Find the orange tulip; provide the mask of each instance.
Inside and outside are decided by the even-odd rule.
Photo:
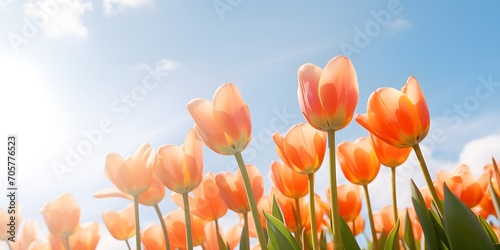
[[[349,124],[352,119],[357,103],[359,94],[358,84],[356,72],[350,60],[344,56],[337,56],[330,60],[323,70],[318,66],[311,64],[305,64],[300,67],[298,71],[298,97],[299,103],[302,113],[310,125],[317,129],[322,131],[335,130],[340,130]]]
[[[444,199],[443,185],[446,184],[452,193],[456,196],[467,206],[471,208],[477,205],[481,200],[483,196],[484,192],[487,187],[488,183],[488,178],[487,174],[483,174],[479,179],[476,179],[472,173],[467,165],[462,164],[457,167],[450,172],[443,170],[438,171],[436,175],[436,190],[438,195],[440,199]]]
[[[246,193],[240,169],[239,168],[233,176],[231,173],[220,173],[216,175],[215,179],[221,196],[225,203],[228,208],[238,213],[246,213],[250,211],[250,207],[248,199]],[[258,168],[251,164],[247,164],[246,167],[248,173],[254,196],[256,202],[258,202],[262,196],[264,191],[264,187],[263,178],[258,169]]]
[[[315,212],[316,228],[317,232],[321,232],[321,228],[323,225],[323,218],[326,214],[324,209],[323,208],[322,204],[325,204],[321,199],[319,195],[315,194]],[[301,211],[302,222],[306,232],[311,233],[311,222],[310,209],[305,209]],[[308,202],[304,208],[309,207],[309,206]]]
[[[425,204],[426,202],[426,207],[429,209],[431,209],[432,197],[430,192],[427,186],[422,188],[421,189],[420,191],[423,197]]]
[[[393,207],[390,205],[382,208],[381,210],[374,213],[374,218],[376,226],[376,231],[381,233],[383,229],[387,236],[394,227],[395,221],[393,211]],[[414,239],[418,242],[421,238],[422,234],[422,229],[418,220],[418,218],[413,208],[407,208],[406,210],[400,209],[398,209],[398,216],[400,221],[400,225],[398,233],[400,239],[401,237],[402,239],[405,226],[406,211],[407,210],[409,215],[412,226],[412,230],[414,235]]]
[[[269,196],[265,195],[263,195],[260,199],[257,205],[258,211],[259,211],[260,219],[263,229],[266,230],[267,228],[267,224],[266,219],[262,211],[264,211],[269,214],[273,213],[272,212],[272,200]],[[253,217],[251,213],[249,213],[248,216],[248,224],[249,236],[252,237],[256,238],[258,237]],[[244,218],[242,214],[238,214],[243,224],[244,220]]]
[[[186,248],[186,229],[184,211],[181,209],[176,209],[168,214],[164,217],[164,221],[167,228],[170,243],[174,248],[179,248],[183,249]],[[194,215],[191,215],[191,226],[193,241],[193,246],[198,246],[203,244],[205,240],[205,234],[204,229],[206,222],[200,218]]]
[[[421,89],[416,79],[412,76],[410,76],[401,91],[391,88],[380,88],[370,95],[367,107],[367,114],[358,114],[355,118],[357,122],[371,133],[392,146],[399,147],[412,147],[416,145],[426,137],[430,126],[430,117],[426,101]]]
[[[476,206],[471,209],[474,213],[474,214],[478,214],[482,216],[485,220],[486,219],[491,215],[497,216],[496,209],[495,209],[490,190],[487,188],[485,191],[483,196],[480,202]]]
[[[275,185],[280,191],[284,195],[290,198],[297,198],[304,197],[308,192],[308,176],[305,174],[300,174],[294,171],[289,167],[277,161],[271,162],[272,180]]]
[[[364,231],[365,223],[365,222],[362,216],[357,216],[354,220],[349,223],[348,224],[349,227],[354,236],[356,236],[360,234]]]
[[[380,163],[370,142],[367,137],[362,137],[353,142],[344,142],[337,146],[337,158],[345,177],[353,184],[362,185],[366,185],[373,181],[379,172],[380,167]]]
[[[103,221],[105,224],[108,230],[115,239],[120,240],[126,240],[130,238],[135,235],[135,213],[133,204],[129,204],[124,210],[120,211],[111,211],[105,212],[102,216]]]
[[[272,188],[270,195],[271,197],[275,197],[277,202],[281,209],[284,220],[286,226],[290,231],[295,232],[298,230],[298,225],[297,218],[294,211],[297,211],[297,207],[294,199],[284,196],[277,188]],[[309,215],[309,208],[304,198],[299,198],[299,207],[301,215],[301,222],[304,222],[306,220],[305,216]]]
[[[80,209],[75,198],[69,193],[65,193],[56,198],[54,201],[45,203],[42,208],[41,212],[44,218],[45,223],[48,228],[50,233],[59,238],[63,239],[71,235],[76,232],[79,226],[80,214]]]
[[[144,250],[149,250],[166,249],[166,245],[165,240],[162,229],[160,225],[153,224],[145,229],[141,234],[141,240],[144,246]]]
[[[36,220],[28,219],[23,224],[20,235],[21,236],[17,237],[15,242],[9,242],[10,245],[12,250],[22,250],[29,249],[29,246],[34,242],[36,242],[39,236],[39,232]],[[6,221],[2,221],[3,224]]]
[[[121,191],[130,195],[138,195],[147,190],[151,183],[153,172],[153,168],[156,161],[156,155],[149,144],[143,144],[135,153],[124,160],[121,156],[115,153],[109,154],[106,159],[105,173],[109,180]]]
[[[223,199],[220,194],[220,191],[216,183],[215,176],[213,173],[209,172],[203,178],[201,183],[197,188],[192,191],[193,196],[188,196],[189,201],[189,205],[191,213],[205,220],[210,221],[218,219],[224,216],[227,212],[228,208],[225,204]],[[173,202],[177,204],[179,207],[184,208],[183,199],[181,195],[176,193],[173,193],[170,198]]]
[[[342,218],[347,222],[351,222],[358,217],[361,211],[362,205],[362,199],[360,190],[359,186],[351,184],[342,184],[337,187],[338,193],[338,199],[339,213]],[[327,194],[328,204],[330,204],[330,189],[328,186],[327,190]]]
[[[148,206],[152,206],[156,205],[164,198],[165,194],[165,187],[161,181],[159,180],[157,176],[153,174],[151,184],[147,190],[142,193],[138,196],[138,202],[143,205]],[[112,188],[108,188],[101,190],[94,194],[94,197],[99,198],[109,198],[114,197],[127,199],[133,202],[133,197],[130,195],[122,192],[118,189],[113,187]]]
[[[292,126],[284,137],[276,133],[273,134],[273,138],[277,146],[276,150],[279,156],[287,166],[291,167],[295,171],[302,174],[311,174],[317,171],[320,167],[323,161],[326,148],[326,133],[316,130],[308,124],[302,123]]]
[[[201,182],[203,175],[203,162],[202,147],[201,143],[198,139],[195,132],[191,129],[187,134],[183,144],[179,147],[172,145],[165,145],[160,147],[158,151],[158,160],[159,164],[156,165],[155,172],[156,174],[166,187],[175,192],[180,194],[187,193],[195,189]]]
[[[76,233],[69,238],[71,249],[86,250],[95,250],[99,241],[100,237],[99,232],[99,223],[95,222],[92,222],[82,226]]]
[[[188,104],[188,110],[195,122],[195,130],[198,135],[208,147],[218,154],[227,155],[233,155],[238,152],[242,152],[248,145],[251,139],[251,121],[248,107],[243,100],[237,87],[232,83],[227,83],[220,86],[215,93],[212,102],[199,98],[191,100]]]
[[[219,230],[224,243],[229,244],[230,250],[235,249],[239,242],[243,228],[240,224],[234,226],[229,230],[225,234],[219,225]],[[218,241],[214,222],[210,222],[205,225],[205,229],[206,237],[205,243],[203,244],[204,248],[202,249],[210,250],[214,250],[219,249]]]
[[[413,148],[398,148],[391,145],[385,142],[370,132],[370,141],[373,148],[381,164],[388,167],[395,167],[399,166],[404,163],[407,159],[412,149]]]

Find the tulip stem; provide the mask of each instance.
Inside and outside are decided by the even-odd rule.
[[[125,240],[126,244],[127,244],[128,250],[131,250],[131,247],[128,241],[129,240]]]
[[[311,233],[311,238],[313,250],[317,250],[318,248],[318,241],[316,225],[315,201],[314,184],[314,174],[312,173],[313,174],[308,174],[309,184],[309,203],[310,207]]]
[[[246,211],[244,214],[243,212],[244,223],[244,227],[243,232],[245,232],[246,233],[243,235],[241,236],[245,238],[245,242],[249,243],[249,233],[248,218],[248,214]],[[240,239],[241,242],[244,239]],[[247,250],[249,249],[244,249]],[[248,245],[247,246],[248,248]]]
[[[363,185],[364,191],[365,191],[365,195],[367,206],[368,213],[373,241],[372,245],[374,250],[376,250],[379,248],[378,243],[377,235],[376,233],[374,221],[373,216],[370,199],[368,187],[367,185]]]
[[[299,198],[294,198],[295,202],[295,212],[297,227],[296,238],[300,246],[302,241],[301,237],[302,233],[302,226],[300,208]]]
[[[327,130],[328,140],[329,155],[330,167],[330,187],[331,191],[330,193],[331,203],[332,221],[333,223],[332,228],[334,236],[334,241],[335,249],[343,249],[344,247],[342,241],[341,233],[340,228],[340,218],[338,204],[337,186],[336,167],[335,144],[335,130]]]
[[[69,236],[68,236],[64,238],[64,241],[66,249],[68,250],[72,249],[70,247],[69,239]]]
[[[136,248],[137,250],[141,250],[140,230],[139,209],[138,194],[135,195],[133,195],[134,203],[135,221],[135,225],[136,243]]]
[[[221,235],[220,233],[218,219],[216,219],[214,220],[215,224],[216,233],[217,235],[218,249],[225,249],[226,246],[224,245],[221,246],[221,244],[224,244],[224,240],[223,240]]]
[[[163,219],[163,217],[159,207],[158,204],[155,204],[154,207],[158,217],[159,218],[162,229],[165,242],[166,246],[166,250],[170,250],[170,245],[167,231],[165,223]]]
[[[396,222],[398,218],[397,200],[396,195],[396,169],[395,167],[391,167],[391,173],[392,191],[393,209],[394,218],[394,222]],[[398,239],[395,244],[396,244],[394,248],[399,249],[399,239]],[[398,235],[395,236],[398,237]]]
[[[246,192],[249,202],[252,214],[256,229],[259,242],[262,250],[267,250],[267,244],[265,236],[262,225],[260,220],[260,216],[258,210],[252,188],[243,158],[242,157],[241,152],[237,152],[234,154],[238,165],[243,179]]]
[[[413,147],[420,164],[422,172],[426,181],[426,183],[440,214],[441,218],[443,215],[443,206],[438,196],[434,186],[424,159],[419,144],[417,144],[413,146]]]
[[[191,223],[190,213],[189,202],[188,192],[186,192],[182,194],[184,206],[185,221],[186,227],[187,250],[192,250],[193,248],[192,234]]]

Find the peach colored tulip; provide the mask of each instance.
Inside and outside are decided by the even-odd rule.
[[[362,205],[362,200],[360,187],[358,185],[350,184],[342,184],[337,187],[338,193],[338,198],[339,214],[347,223],[351,222],[358,217],[361,211]],[[328,204],[331,204],[330,199],[330,189],[328,186],[327,190],[327,194]]]
[[[195,122],[195,130],[198,135],[208,147],[218,154],[227,155],[233,155],[238,152],[242,152],[248,145],[251,139],[251,124],[250,113],[248,107],[242,98],[239,89],[232,83],[227,83],[220,86],[215,93],[212,102],[199,98],[191,100],[188,104],[188,110]]]
[[[474,213],[474,214],[478,214],[482,216],[485,220],[486,219],[491,215],[497,216],[496,209],[495,209],[491,194],[489,189],[488,187],[485,191],[483,196],[480,202],[476,206],[471,209]]]
[[[360,234],[364,231],[365,223],[365,222],[362,216],[357,216],[355,219],[348,223],[347,223],[352,232],[354,236],[356,236]]]
[[[432,197],[429,190],[427,186],[426,186],[422,188],[421,187],[420,191],[423,197],[424,201],[425,202],[428,209],[431,209]]]
[[[298,225],[297,218],[294,212],[298,210],[294,199],[284,196],[278,189],[273,187],[271,190],[270,195],[271,197],[275,197],[278,204],[280,206],[286,227],[292,232],[296,232],[298,229]],[[309,210],[306,199],[302,197],[303,198],[299,198],[299,205],[301,216],[301,222],[305,221],[305,216],[309,214],[306,210]]]
[[[39,242],[41,241],[35,241],[34,243],[33,241],[27,249],[28,250],[54,250],[50,248],[52,247],[51,246],[49,241]]]
[[[391,145],[385,142],[371,133],[370,134],[370,141],[373,148],[381,164],[388,167],[395,167],[399,166],[404,163],[407,159],[413,148],[398,148]]]
[[[186,248],[186,234],[185,217],[183,209],[176,209],[168,214],[164,217],[164,221],[167,228],[170,243],[174,248]],[[193,241],[193,246],[198,246],[203,244],[205,240],[205,234],[204,229],[206,222],[200,218],[194,215],[191,215],[191,226]]]
[[[483,196],[484,192],[488,185],[488,178],[487,174],[483,174],[480,178],[476,179],[472,173],[467,165],[462,164],[457,167],[450,172],[443,170],[438,171],[436,175],[436,190],[438,195],[440,199],[444,199],[443,185],[446,184],[453,194],[459,198],[465,205],[471,208],[477,205],[481,200]]]
[[[349,124],[352,119],[358,100],[359,93],[357,77],[355,69],[350,60],[344,56],[337,56],[330,60],[323,70],[318,66],[311,64],[305,64],[300,67],[298,71],[298,97],[299,103],[302,113],[310,125],[317,129],[322,131],[335,130],[340,130]]]
[[[48,228],[50,233],[59,238],[63,239],[71,235],[76,232],[79,226],[80,216],[80,209],[75,198],[69,193],[65,193],[57,197],[54,201],[45,203],[42,208],[41,212],[44,218],[45,223]]]
[[[39,231],[36,220],[31,219],[27,219],[29,220],[24,221],[21,231],[20,235],[16,237],[16,241],[14,242],[9,242],[12,250],[23,250],[28,249],[30,245],[34,242],[36,242],[39,237]],[[3,220],[2,223],[4,222]]]
[[[152,206],[156,205],[164,198],[165,194],[165,187],[161,181],[159,180],[157,176],[153,174],[151,184],[148,189],[139,195],[138,198],[139,203],[146,206]],[[99,198],[109,198],[114,197],[127,199],[133,202],[133,196],[122,192],[118,188],[112,187],[101,190],[94,194],[94,197]]]
[[[201,182],[203,175],[203,162],[202,147],[201,143],[198,139],[195,132],[191,128],[186,136],[183,144],[179,147],[172,145],[165,145],[160,147],[158,151],[158,163],[155,168],[155,173],[167,188],[179,194],[187,193],[195,189]]]
[[[246,193],[240,169],[238,169],[234,175],[226,172],[217,174],[215,178],[221,196],[225,203],[228,208],[238,213],[246,213],[250,211],[250,207],[248,199]],[[258,169],[258,168],[251,164],[247,164],[246,167],[248,173],[254,196],[256,202],[258,202],[262,196],[264,191],[264,187],[263,178]]]
[[[276,151],[285,164],[290,167],[295,171],[302,174],[311,174],[317,171],[322,164],[326,148],[326,133],[324,132],[318,131],[305,122],[292,126],[284,137],[276,133],[273,134],[273,138],[277,146]]]
[[[315,212],[316,228],[318,233],[322,232],[321,231],[321,227],[323,226],[323,218],[326,214],[324,209],[323,208],[322,204],[325,204],[321,199],[319,195],[315,194]],[[305,210],[301,210],[301,214],[303,226],[305,228],[306,232],[311,233],[311,222],[310,209],[303,209]],[[309,208],[309,204],[304,202],[307,207],[308,208]]]
[[[222,240],[227,244],[229,244],[230,250],[235,249],[239,242],[243,228],[241,225],[237,224],[229,229],[225,234],[224,231],[219,225],[219,230],[221,234]],[[219,248],[218,242],[217,235],[214,222],[210,222],[205,225],[205,229],[206,239],[203,245],[205,250],[218,250]]]
[[[362,137],[353,142],[344,142],[338,145],[337,150],[337,158],[345,177],[353,184],[362,185],[366,185],[373,181],[379,172],[380,167],[380,163],[370,142],[367,137]]]
[[[121,156],[115,153],[109,154],[106,159],[105,173],[109,180],[121,191],[130,195],[138,195],[147,190],[151,183],[153,172],[153,168],[156,161],[156,155],[149,144],[143,144],[135,153],[124,160]]]
[[[133,204],[129,204],[124,210],[118,211],[111,211],[105,212],[102,216],[103,221],[106,226],[108,230],[115,239],[120,240],[126,240],[130,238],[135,235],[135,213]]]
[[[259,201],[257,205],[260,217],[261,225],[262,225],[264,230],[268,229],[267,228],[267,224],[266,220],[262,211],[264,211],[269,214],[273,213],[272,212],[272,200],[269,196],[265,195],[263,195]],[[249,236],[251,237],[258,238],[257,233],[253,217],[251,213],[249,213],[248,216],[248,224]],[[244,220],[242,214],[238,214],[243,224]]]
[[[193,196],[188,196],[189,201],[189,205],[191,213],[205,220],[210,221],[218,219],[224,216],[227,212],[228,208],[225,204],[223,199],[220,194],[220,191],[216,183],[215,176],[213,173],[209,172],[203,178],[201,183],[197,188],[192,191]],[[170,198],[173,202],[177,204],[179,207],[184,208],[183,199],[181,195],[176,193],[173,193]]]
[[[388,235],[395,225],[395,221],[393,211],[393,207],[391,205],[383,207],[380,211],[374,213],[374,218],[376,226],[376,231],[378,232],[385,231],[386,235]],[[398,209],[398,216],[400,221],[400,225],[398,233],[400,239],[401,237],[402,239],[405,226],[406,210],[407,210],[412,224],[412,228],[415,240],[418,241],[422,238],[422,229],[418,220],[418,218],[413,208],[407,208],[407,209]]]
[[[148,226],[141,234],[141,240],[143,244],[144,248],[144,250],[150,250],[165,249],[166,247],[165,239],[164,238],[162,229],[160,225],[153,224],[153,225]]]
[[[308,177],[306,174],[302,174],[298,173],[290,168],[284,164],[276,161],[272,161],[271,166],[272,176],[272,181],[282,194],[290,198],[298,198],[303,197],[308,194]]]
[[[79,230],[73,235],[69,238],[71,249],[86,250],[95,250],[99,241],[100,237],[99,228],[99,222],[92,222],[85,225],[81,226]]]
[[[370,95],[367,107],[367,113],[362,115],[358,114],[355,118],[357,122],[371,133],[392,146],[399,147],[412,147],[416,145],[426,137],[430,126],[430,117],[426,101],[419,84],[414,76],[410,76],[401,91],[391,88],[380,88]]]

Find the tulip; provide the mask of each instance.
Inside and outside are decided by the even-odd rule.
[[[322,164],[326,148],[326,133],[322,132],[316,130],[308,124],[302,123],[292,126],[284,137],[275,132],[273,135],[273,139],[277,146],[276,151],[285,164],[297,172],[303,174],[312,174],[317,171]]]
[[[308,210],[309,208],[305,199],[301,198],[292,199],[285,196],[276,188],[272,188],[271,191],[270,196],[275,198],[281,210],[285,224],[285,225],[290,231],[295,232],[295,237],[300,244],[300,239],[303,226],[303,222],[309,214]]]
[[[188,104],[188,110],[195,122],[195,129],[198,135],[208,147],[217,153],[224,155],[233,155],[238,152],[242,152],[248,145],[250,141],[251,125],[250,113],[248,107],[243,100],[237,87],[232,83],[226,83],[219,87],[215,93],[212,102],[199,98],[191,100]]]
[[[170,242],[173,249],[179,248],[184,249],[187,247],[186,230],[186,226],[184,217],[184,210],[180,209],[176,209],[165,216],[164,219],[167,229],[169,236]],[[193,246],[198,246],[203,244],[205,240],[205,236],[204,227],[206,222],[200,218],[196,216],[192,215],[191,225],[192,231]]]
[[[350,184],[342,184],[337,187],[338,193],[339,214],[344,220],[347,223],[351,222],[358,217],[361,211],[362,206],[361,195],[360,191],[359,186]],[[327,198],[330,199],[330,187],[327,190]]]
[[[69,193],[65,193],[57,197],[54,201],[45,203],[42,208],[41,212],[44,218],[45,223],[48,228],[50,233],[56,237],[64,240],[68,250],[69,248],[69,236],[75,233],[79,227],[80,215],[80,209],[75,198]]]
[[[349,227],[354,236],[356,236],[360,234],[364,231],[365,223],[365,222],[362,216],[359,215],[349,223],[348,224]]]
[[[159,225],[153,225],[155,224],[148,226],[141,234],[141,239],[145,250],[149,250],[166,249],[166,243],[164,237],[163,238],[162,227]]]
[[[308,179],[306,174],[300,174],[293,170],[289,167],[282,163],[275,161],[271,162],[272,180],[275,185],[280,191],[284,195],[292,199],[304,197],[308,192]]]
[[[115,239],[120,240],[126,241],[133,236],[134,236],[135,232],[134,210],[134,206],[132,204],[127,206],[124,210],[118,211],[111,211],[105,212],[102,216],[103,221],[106,226],[108,230]]]
[[[345,176],[351,183],[359,185],[366,185],[373,181],[379,172],[380,167],[380,163],[370,142],[367,137],[363,137],[353,142],[343,142],[338,146],[337,151],[339,163]]]
[[[299,83],[298,92],[298,97],[299,103],[302,113],[310,125],[321,131],[335,130],[336,131],[340,130],[349,124],[352,119],[358,100],[359,91],[356,72],[350,60],[344,56],[337,56],[329,61],[323,70],[317,66],[312,64],[305,64],[300,67],[298,71],[298,79]]]
[[[27,219],[24,223],[21,230],[20,237],[17,237],[15,242],[8,241],[12,250],[24,250],[29,248],[29,247],[32,243],[37,241],[39,233],[38,227],[36,221],[31,219]],[[8,220],[3,221],[2,219],[2,223],[8,221]]]
[[[233,176],[231,173],[220,173],[216,175],[215,179],[217,185],[219,189],[219,193],[224,201],[227,207],[237,213],[246,213],[250,211],[250,207],[248,199],[246,195],[244,186],[243,179],[240,169],[239,168]],[[249,174],[249,179],[252,184],[251,187],[255,196],[255,202],[259,203],[258,202],[262,196],[264,191],[264,187],[263,178],[258,169],[258,168],[253,165],[250,164],[246,165],[246,169]]]
[[[100,237],[99,232],[99,222],[92,222],[85,225],[81,226],[79,230],[73,235],[69,238],[71,249],[84,250],[95,250],[99,241]]]
[[[229,245],[229,250],[235,249],[238,244],[240,240],[242,229],[243,229],[241,225],[235,225],[229,230],[225,233],[221,233],[222,242]],[[214,223],[207,223],[205,227],[206,240],[203,245],[203,249],[208,249],[206,250],[215,249],[220,249],[219,246],[217,237],[219,229],[216,229]]]
[[[413,208],[408,208],[405,210],[399,210],[399,215],[400,225],[398,233],[398,237],[402,239],[405,226],[406,211],[408,213],[412,226],[413,236],[416,242],[420,241],[422,234],[422,229],[418,220],[418,218]],[[390,232],[394,227],[396,221],[392,215],[393,208],[390,206],[384,206],[379,212],[373,215],[378,217],[379,226],[377,230],[380,232],[383,230],[388,236]]]
[[[273,213],[272,212],[272,198],[266,195],[263,195],[259,201],[257,205],[258,209],[259,209],[260,219],[263,226],[263,229],[266,230],[267,228],[267,223],[265,217],[264,218],[263,211],[264,211],[269,214]],[[248,228],[249,236],[251,237],[258,238],[255,223],[253,223],[253,219],[251,214],[247,217],[248,223]],[[243,214],[239,214],[240,218],[243,217],[244,220],[245,215]]]
[[[477,205],[481,200],[483,196],[484,192],[487,187],[488,183],[488,178],[487,174],[483,174],[479,179],[476,179],[472,173],[467,165],[462,164],[457,167],[450,172],[442,170],[438,171],[436,175],[436,190],[440,198],[444,198],[443,186],[445,182],[452,193],[456,196],[467,206],[471,208]]]
[[[51,247],[50,242],[48,241],[43,242],[37,241],[35,241],[31,243],[27,249],[30,250],[54,250]]]

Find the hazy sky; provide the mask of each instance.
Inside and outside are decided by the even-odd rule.
[[[252,1],[238,0],[194,1],[114,0],[60,0],[28,1],[0,0],[0,96],[2,121],[0,125],[3,136],[13,132],[19,136],[18,171],[19,200],[23,207],[23,218],[37,219],[44,239],[47,231],[39,211],[43,204],[66,192],[73,193],[82,208],[82,222],[101,221],[101,216],[106,210],[122,210],[129,202],[117,199],[100,200],[92,197],[95,192],[113,185],[104,175],[105,156],[114,151],[125,157],[132,153],[143,143],[149,143],[155,148],[167,143],[179,145],[193,124],[186,107],[190,99],[198,97],[211,99],[216,88],[226,82],[236,83],[249,107],[253,121],[252,142],[244,155],[247,162],[255,164],[266,177],[266,191],[270,189],[269,164],[277,158],[271,135],[275,130],[283,134],[294,124],[305,121],[300,112],[297,100],[297,70],[303,63],[313,63],[323,68],[332,57],[343,54],[351,58],[358,74],[360,97],[356,112],[365,114],[367,97],[377,88],[387,86],[400,89],[411,74],[418,79],[426,96],[432,119],[431,133],[423,142],[425,155],[433,177],[438,169],[451,169],[459,163],[469,164],[475,174],[479,174],[492,155],[500,159],[500,21],[498,1],[459,3],[452,1],[429,2],[404,0],[374,1]],[[400,206],[409,205],[408,178],[415,178],[420,187],[425,184],[413,157],[399,172]],[[234,158],[220,156],[204,147],[205,172],[235,171]],[[371,187],[375,211],[391,202],[387,189],[388,169],[384,168]],[[356,139],[367,134],[355,121],[337,133],[337,142]],[[102,223],[99,249],[121,249],[125,246],[111,238]],[[152,208],[141,206],[142,228],[157,221]],[[324,177],[327,170],[324,166],[317,178],[317,190],[323,197],[328,180]],[[166,198],[160,205],[165,214],[175,206]],[[223,223],[229,225],[235,223],[231,214]],[[0,171],[1,184],[6,178],[6,171]],[[2,199],[0,207],[6,207],[6,200]]]

